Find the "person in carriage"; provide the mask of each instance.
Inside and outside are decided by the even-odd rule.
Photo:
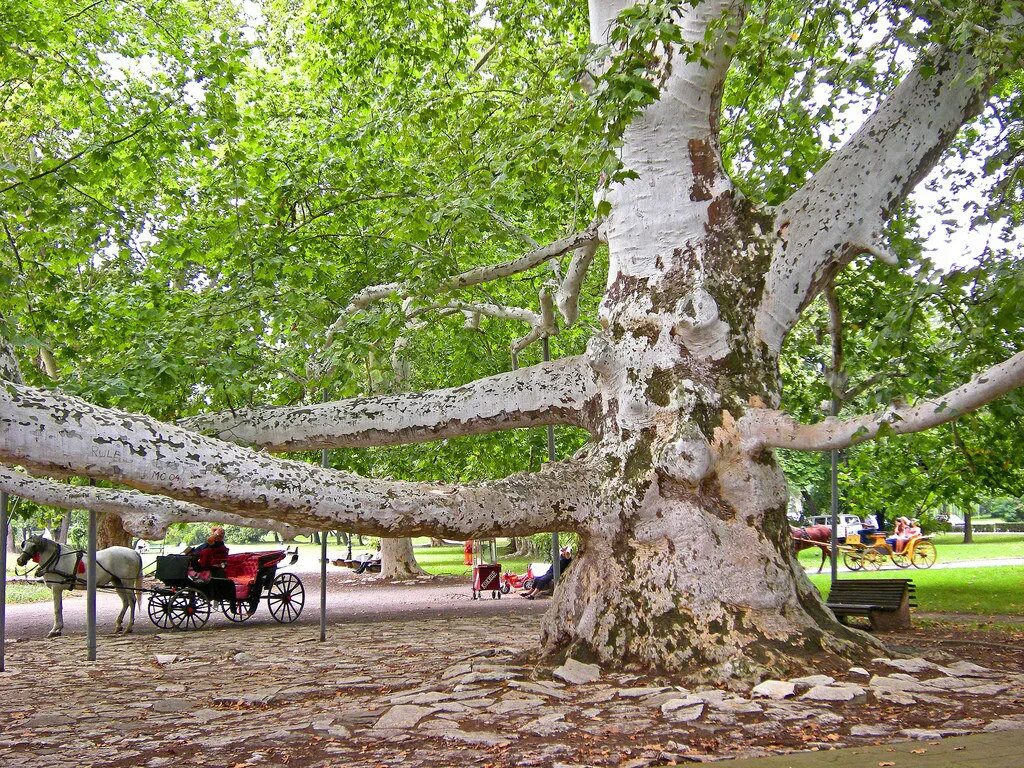
[[[901,517],[897,519],[893,536],[886,538],[887,542],[894,552],[899,553],[903,551],[908,541],[912,538],[921,534],[921,530],[916,522],[906,517]]]
[[[197,573],[222,578],[226,577],[224,566],[228,558],[229,551],[224,543],[225,535],[225,528],[218,526],[211,528],[211,532],[206,542],[194,548],[187,548],[183,553],[192,556],[192,567]]]

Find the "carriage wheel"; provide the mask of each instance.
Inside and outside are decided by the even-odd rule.
[[[885,558],[874,548],[867,548],[862,556],[862,564],[865,571],[879,571]]]
[[[162,629],[168,629],[172,627],[171,614],[171,595],[166,595],[154,592],[150,592],[147,608],[149,617],[153,624]]]
[[[301,613],[304,605],[304,589],[302,583],[294,574],[286,573],[277,575],[268,589],[267,598],[268,607],[274,619],[280,623],[290,623],[296,620]]]
[[[936,548],[931,541],[921,540],[915,544],[910,556],[913,565],[918,568],[929,568],[937,561],[937,553]]]
[[[247,600],[225,600],[221,602],[221,609],[224,615],[231,621],[237,623],[241,623],[246,621],[253,616],[256,610],[256,605],[254,605]]]
[[[210,604],[203,594],[192,588],[183,588],[175,593],[171,598],[170,612],[171,622],[176,629],[187,631],[201,628],[208,621],[210,614]]]
[[[851,571],[859,571],[864,565],[864,553],[860,551],[854,551],[852,552],[844,552],[843,557],[844,566]]]
[[[898,553],[893,551],[890,556],[892,561],[900,568],[909,568],[911,565],[911,561],[907,554],[905,549],[903,552]]]

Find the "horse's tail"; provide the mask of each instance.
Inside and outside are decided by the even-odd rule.
[[[136,551],[136,556],[138,560],[138,568],[137,575],[134,582],[135,598],[139,609],[141,609],[142,601],[143,577],[143,563],[141,555]]]

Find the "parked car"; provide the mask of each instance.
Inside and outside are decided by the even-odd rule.
[[[837,537],[841,542],[847,535],[860,533],[864,528],[862,520],[858,516],[851,514],[839,514],[837,522]],[[831,527],[832,515],[821,515],[810,518],[810,525],[822,525],[827,527]]]

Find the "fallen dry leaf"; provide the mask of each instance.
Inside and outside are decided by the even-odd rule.
[[[885,761],[883,761],[878,763],[878,767],[882,768],[895,765],[895,762]]]
[[[923,754],[927,753],[927,749],[914,749],[909,752],[912,754]]]

